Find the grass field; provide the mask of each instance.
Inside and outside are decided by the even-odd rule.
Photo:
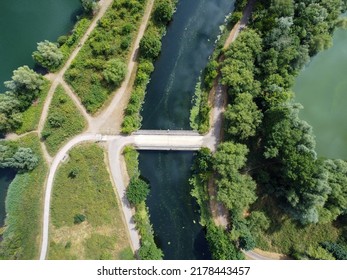
[[[105,157],[103,149],[95,144],[87,144],[76,147],[70,152],[70,156],[68,162],[63,164],[58,171],[55,182],[52,196],[51,213],[52,224],[50,230],[50,238],[49,259],[132,259],[133,255],[129,246],[129,242],[126,229],[121,216],[121,212],[109,175],[105,166]],[[76,214],[85,216],[85,221],[79,223],[75,223]]]
[[[53,97],[50,107],[47,119],[42,134],[44,138],[47,149],[50,154],[53,155],[71,138],[76,135],[82,132],[87,126],[87,122],[77,108],[74,103],[66,93],[61,85],[59,85],[56,90]]]
[[[17,174],[9,187],[6,199],[6,209],[7,217],[5,222],[6,226],[0,251],[0,258],[9,259],[37,259],[39,254],[42,211],[42,207],[43,187],[47,171],[47,167],[41,153],[40,144],[36,134],[32,133],[22,138],[17,142],[19,146],[31,148],[39,158],[39,165],[31,172],[21,174]]]
[[[47,80],[45,80],[45,82],[41,91],[39,95],[39,97],[32,106],[30,106],[27,110],[22,113],[22,117],[23,123],[21,127],[16,130],[16,134],[21,134],[32,131],[36,130],[38,126],[42,111],[44,103],[50,87],[51,83]]]

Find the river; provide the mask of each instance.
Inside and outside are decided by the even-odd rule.
[[[317,147],[316,149],[319,156],[330,158],[339,158],[347,160],[347,83],[346,75],[347,71],[347,30],[338,29],[334,34],[333,46],[329,49],[316,55],[300,74],[296,80],[294,91],[296,95],[296,101],[300,102],[304,107],[300,114],[300,118],[306,120],[309,124],[313,126],[313,130],[316,137]]]
[[[10,1],[3,1],[0,5],[0,59],[1,63],[0,70],[0,92],[6,91],[3,85],[4,81],[9,80],[12,75],[12,71],[25,64],[33,68],[34,64],[31,55],[36,48],[36,43],[46,39],[54,42],[60,35],[64,35],[72,29],[75,22],[76,16],[81,10],[80,0],[12,0]],[[0,169],[0,228],[3,223],[5,215],[5,200],[8,186],[13,178],[13,173],[8,170]]]
[[[206,65],[214,47],[214,43],[220,31],[219,26],[223,24],[226,15],[233,11],[233,1],[229,0],[179,0],[173,22],[169,25],[166,36],[163,38],[161,55],[155,64],[155,68],[148,86],[142,116],[142,129],[190,129],[189,122],[189,115],[191,107],[191,101],[200,73]],[[194,156],[192,152],[171,152],[148,151],[140,153],[140,166],[141,174],[150,182],[151,188],[150,195],[147,202],[157,242],[164,253],[164,259],[211,259],[203,229],[199,224],[199,216],[198,207],[190,194],[190,187],[188,181],[191,174],[190,170]]]

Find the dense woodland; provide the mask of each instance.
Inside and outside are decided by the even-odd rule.
[[[228,104],[225,113],[224,143],[220,144],[215,155],[209,155],[210,164],[203,164],[215,173],[218,190],[217,199],[225,205],[229,212],[231,223],[225,242],[229,240],[238,248],[248,250],[257,246],[259,232],[276,231],[273,225],[275,220],[291,220],[297,229],[306,229],[316,225],[331,225],[339,230],[340,235],[332,241],[329,236],[319,236],[326,242],[316,242],[310,251],[306,252],[293,243],[290,252],[285,252],[295,258],[311,258],[344,259],[347,251],[346,229],[347,197],[347,162],[337,159],[324,159],[317,157],[312,127],[298,116],[301,105],[293,102],[294,94],[291,90],[295,78],[304,65],[309,62],[310,57],[332,45],[332,34],[336,27],[344,23],[339,17],[346,9],[346,0],[260,0],[256,4],[249,25],[223,54],[226,58],[218,65],[217,60],[209,64],[205,72],[205,84],[211,84],[211,78],[216,77],[219,65],[222,84],[228,88]],[[219,243],[222,242],[216,229],[207,227],[207,237]],[[245,6],[246,1],[239,1],[238,9]],[[267,211],[266,204],[273,206],[273,211]],[[196,171],[195,179],[201,177],[201,171]],[[220,252],[215,252],[214,257],[220,257]],[[197,160],[201,162],[201,151]],[[225,252],[226,259],[229,255]]]

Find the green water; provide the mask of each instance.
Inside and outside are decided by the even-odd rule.
[[[296,101],[300,102],[304,107],[299,116],[308,122],[313,128],[316,138],[318,155],[330,158],[339,158],[347,160],[347,80],[346,76],[347,72],[347,30],[337,30],[334,35],[333,47],[321,53],[314,57],[309,65],[304,69],[296,80],[294,88],[296,95]]]
[[[61,35],[65,34],[71,30],[81,7],[79,0],[10,0],[8,1],[1,1],[0,10],[0,93],[5,90],[3,82],[10,79],[13,70],[23,65],[27,65],[33,67],[34,63],[31,57],[32,52],[36,49],[36,43],[45,40],[55,41]]]
[[[179,0],[177,10],[164,38],[160,57],[155,64],[155,68],[148,86],[142,115],[143,119],[142,124],[142,129],[190,129],[189,122],[189,114],[191,107],[191,101],[197,81],[213,50],[215,41],[219,33],[219,27],[223,22],[226,15],[232,11],[234,1],[226,0]],[[190,169],[193,161],[193,152],[144,152],[140,151],[140,167],[141,173],[149,182],[151,186],[150,196],[147,202],[158,246],[163,250],[165,259],[211,259],[203,228],[199,224],[199,218],[198,207],[190,194],[190,187],[188,181],[191,175]]]

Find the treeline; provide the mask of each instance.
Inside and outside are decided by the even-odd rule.
[[[221,67],[222,84],[228,88],[228,105],[224,115],[225,123],[224,130],[225,142],[219,146],[213,160],[212,170],[216,175],[216,183],[218,190],[217,199],[227,207],[231,218],[231,227],[228,232],[229,236],[239,248],[252,249],[256,244],[257,234],[269,227],[270,221],[263,212],[251,211],[254,203],[265,197],[271,197],[277,206],[301,226],[314,223],[330,223],[346,214],[347,204],[347,163],[341,160],[326,160],[318,158],[315,151],[315,141],[311,126],[297,116],[302,105],[293,103],[293,94],[291,90],[295,78],[304,65],[318,52],[331,46],[333,30],[340,22],[339,16],[346,10],[346,2],[341,0],[259,0],[256,4],[248,27],[243,31],[229,49],[222,53],[225,58],[223,62],[215,64],[219,60],[213,57],[205,72],[204,86],[210,88],[213,80],[217,75],[216,70]]]
[[[148,82],[149,82],[151,73],[155,70],[153,64],[159,55],[161,50],[161,39],[165,32],[167,24],[171,21],[174,11],[176,0],[159,0],[155,2],[154,7],[148,27],[143,37],[140,42],[139,55],[139,63],[133,88],[127,108],[125,110],[125,116],[122,125],[122,132],[128,134],[137,130],[141,127],[141,118],[140,113],[144,99]]]

